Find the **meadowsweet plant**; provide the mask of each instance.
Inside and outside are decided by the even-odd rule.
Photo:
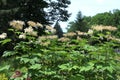
[[[87,32],[82,32],[78,31],[64,34],[64,37],[60,38],[59,38],[55,35],[52,33],[42,35],[38,35],[38,32],[34,30],[34,25],[36,28],[36,26],[38,22],[28,21],[27,24],[30,25],[22,30],[24,31],[20,31],[20,33],[16,35],[21,41],[17,42],[14,47],[13,50],[6,50],[3,55],[2,58],[5,65],[1,66],[0,67],[0,72],[4,73],[9,80],[119,80],[120,76],[120,55],[118,52],[120,47],[119,42],[118,40],[111,39],[111,32],[106,30],[109,30],[106,26],[104,34],[99,27],[99,31],[92,29],[94,28],[91,29]],[[54,31],[54,29],[47,25],[45,30],[49,32]],[[39,24],[40,28],[43,28],[42,24]],[[35,32],[37,33],[36,37],[34,31]],[[15,30],[18,31],[18,30],[19,29]],[[76,36],[75,37],[75,38],[72,37]],[[110,39],[107,38],[110,37]]]
[[[14,20],[9,22],[10,28],[7,33],[3,32],[5,33],[0,34],[0,40],[1,40],[0,42],[1,46],[0,44],[1,48],[0,50],[1,56],[5,50],[14,50],[14,46],[18,43],[22,41],[26,41],[26,42],[34,40],[36,40],[39,36],[44,35],[49,35],[47,34],[52,35],[54,35],[56,31],[57,30],[53,29],[53,27],[46,25],[42,25],[41,23],[32,21],[28,21],[26,22],[18,20]],[[45,31],[47,30],[48,32]],[[7,35],[8,34],[10,35]]]

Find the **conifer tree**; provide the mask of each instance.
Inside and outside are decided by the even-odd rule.
[[[63,32],[61,27],[59,23],[59,20],[57,20],[55,25],[54,28],[55,30],[56,28],[56,35],[58,35],[58,39],[59,38],[63,37]]]

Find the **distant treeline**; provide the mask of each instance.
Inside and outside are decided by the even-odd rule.
[[[94,16],[83,16],[80,10],[79,12],[78,12],[76,20],[72,21],[69,23],[67,28],[68,32],[76,31],[77,30],[85,32],[88,31],[89,28],[94,25],[99,25],[110,26],[114,26],[118,28],[118,31],[114,32],[113,34],[114,34],[118,37],[120,37],[120,32],[119,34],[120,26],[120,10],[119,9],[115,9],[113,10],[108,12],[100,13],[99,13]]]

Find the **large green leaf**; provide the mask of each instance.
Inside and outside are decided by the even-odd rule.
[[[86,71],[84,72],[89,71],[94,69],[94,63],[90,62],[84,65],[85,66],[80,67],[80,72],[84,71]]]
[[[11,65],[7,65],[3,67],[0,67],[0,70],[1,72],[5,70],[9,70],[10,66]]]
[[[3,57],[7,57],[17,54],[17,52],[13,51],[5,51],[2,56]]]
[[[9,42],[11,42],[11,39],[5,39],[0,41],[1,45],[3,45]]]
[[[41,64],[33,64],[35,65],[31,65],[29,69],[37,70],[41,69],[42,65],[41,67]]]

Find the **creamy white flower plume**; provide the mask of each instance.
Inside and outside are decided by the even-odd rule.
[[[19,38],[22,39],[26,39],[26,34],[25,33],[21,33],[23,34],[19,35]]]
[[[24,31],[25,33],[29,33],[33,32],[33,28],[31,27],[27,27],[29,28],[25,28]]]
[[[89,29],[88,32],[89,35],[92,35],[93,34],[93,30],[91,29]]]
[[[32,29],[34,28],[31,27],[27,27],[29,28],[25,28],[24,31],[26,34],[33,36],[37,36],[37,32]]]
[[[32,27],[35,27],[36,25],[36,23],[32,21],[28,21],[27,24]]]
[[[0,35],[0,39],[5,39],[7,37],[7,33],[3,33]]]
[[[25,25],[24,21],[14,20],[9,23],[11,27],[12,26],[14,29],[18,30],[22,30],[23,29],[23,25]]]

